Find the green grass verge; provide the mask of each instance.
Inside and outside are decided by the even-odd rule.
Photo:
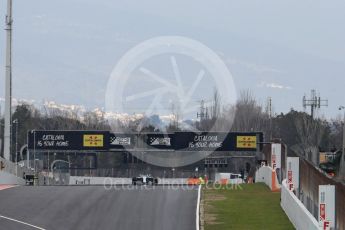
[[[254,230],[266,230],[295,229],[280,206],[280,193],[278,192],[272,193],[265,184],[258,183],[256,184],[245,184],[233,189],[208,189],[204,188],[203,193],[205,228],[205,230],[221,230],[225,229]]]

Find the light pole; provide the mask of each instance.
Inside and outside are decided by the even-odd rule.
[[[5,126],[4,133],[4,157],[6,160],[10,160],[11,148],[11,119],[12,113],[11,115],[12,97],[12,26],[13,22],[12,15],[12,0],[7,0],[7,7],[6,24],[6,28],[5,28],[7,36],[6,37],[6,64],[5,68],[6,72],[5,77],[5,105],[4,122]]]
[[[15,156],[16,170],[16,174],[18,177],[18,122],[19,124],[18,119],[14,119],[16,120],[13,120],[13,124],[16,124],[15,137]]]
[[[13,124],[17,125],[16,126],[15,133],[16,131],[15,135],[16,133],[15,138],[15,152],[16,150],[15,156],[16,158],[15,162],[18,162],[17,158],[18,156],[17,157],[18,151],[18,123],[19,123],[18,119],[14,119],[16,120],[13,120]]]
[[[344,163],[345,159],[345,111],[344,114],[344,119],[343,123],[344,121],[343,128],[343,139],[342,154],[342,158],[340,164],[340,168],[339,172],[341,177],[345,176],[345,161]],[[345,110],[345,106],[339,106],[339,110]]]

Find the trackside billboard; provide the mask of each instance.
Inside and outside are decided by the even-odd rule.
[[[28,133],[28,148],[31,150],[50,150],[61,151],[78,150],[82,151],[85,150],[109,150],[109,132],[101,131],[41,131],[37,131],[33,130]]]
[[[287,171],[287,183],[290,190],[293,191],[293,190],[298,191],[299,187],[299,157],[287,157],[286,169]]]
[[[249,132],[251,133],[237,133],[233,132],[229,133],[223,132],[203,132],[199,133],[189,132],[176,132],[174,136],[174,142],[175,150],[192,151],[257,151],[258,146],[260,148],[263,141],[263,134],[261,133]]]
[[[335,225],[335,186],[333,185],[319,185],[319,223],[320,229],[328,230],[333,229],[334,229]]]
[[[260,132],[237,133],[233,132],[229,133],[223,132],[176,132],[167,134],[163,133],[133,133],[129,134],[123,133],[114,133],[107,131],[76,131],[54,130],[33,130],[28,132],[28,146],[29,150],[42,151],[85,151],[89,150],[98,151],[117,151],[126,150],[151,151],[156,150],[185,151],[202,151],[206,152],[211,151],[238,151],[255,152],[261,149],[264,135]]]
[[[281,148],[282,150],[281,144],[277,143],[275,143],[271,145],[271,154],[272,152],[271,161],[271,165],[273,169],[281,169]]]

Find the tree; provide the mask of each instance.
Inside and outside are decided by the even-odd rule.
[[[239,132],[248,131],[267,131],[269,128],[269,122],[268,115],[263,110],[262,106],[259,105],[253,95],[249,90],[240,91],[240,95],[235,107],[236,108],[230,108],[225,114],[226,117],[229,113],[229,117],[231,117],[235,111],[235,115],[231,130],[234,131],[241,131]]]

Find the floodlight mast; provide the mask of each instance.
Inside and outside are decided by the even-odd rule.
[[[6,27],[5,26],[6,34],[6,64],[5,69],[6,73],[5,84],[5,112],[4,116],[5,120],[4,137],[4,158],[10,161],[11,149],[11,126],[12,120],[11,122],[12,113],[11,115],[12,97],[12,25],[13,21],[12,16],[12,0],[7,0],[7,4]]]

